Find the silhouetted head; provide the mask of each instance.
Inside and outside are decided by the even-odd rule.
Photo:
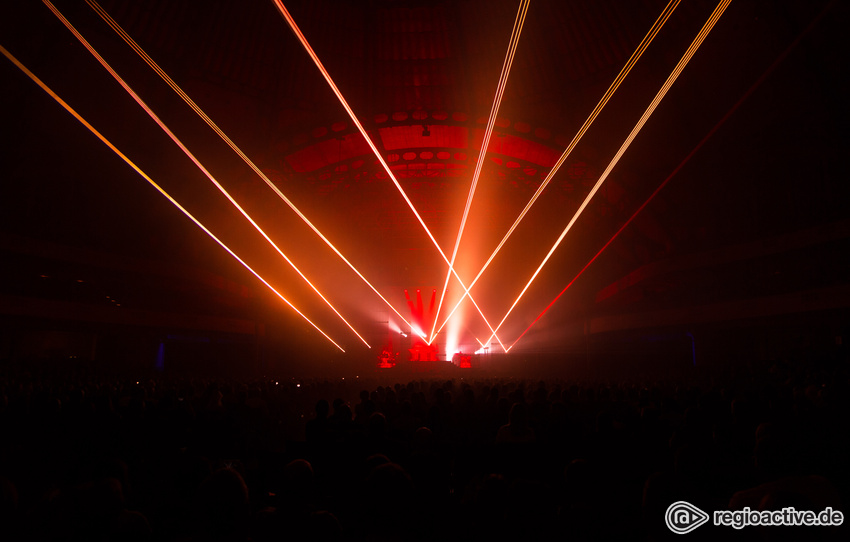
[[[315,410],[319,418],[327,418],[330,408],[328,401],[324,399],[321,399],[316,402]]]
[[[232,468],[224,468],[214,472],[203,481],[199,490],[198,505],[200,516],[201,530],[209,533],[214,536],[226,537],[246,532],[250,513],[248,488],[240,474]]]
[[[368,429],[369,435],[375,438],[380,438],[385,436],[387,431],[387,421],[385,416],[379,412],[374,412],[369,416]]]
[[[314,474],[312,466],[309,462],[303,459],[297,459],[288,463],[284,468],[283,475],[286,482],[290,487],[303,488],[309,487],[313,480]]]
[[[528,407],[525,403],[517,402],[511,407],[509,415],[509,422],[511,426],[516,426],[522,428],[527,427],[529,422]]]

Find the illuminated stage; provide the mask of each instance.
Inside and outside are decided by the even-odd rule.
[[[827,40],[835,3],[795,1],[793,11],[765,5],[762,22],[728,0],[635,2],[494,2],[483,12],[443,3],[334,1],[313,10],[313,2],[222,3],[213,24],[197,24],[199,12],[188,5],[170,14],[163,0],[87,0],[76,9],[47,0],[23,7],[1,25],[9,95],[25,97],[10,108],[9,138],[40,145],[11,147],[9,167],[8,227],[23,235],[65,236],[67,245],[101,244],[129,256],[169,262],[180,258],[228,277],[256,311],[257,328],[279,317],[278,332],[312,345],[313,360],[346,354],[386,371],[441,366],[476,371],[490,355],[570,348],[593,334],[648,325],[659,327],[796,308],[801,312],[835,308],[803,298],[729,309],[726,301],[787,294],[796,286],[777,283],[789,275],[812,277],[793,267],[798,258],[787,249],[787,261],[763,263],[779,251],[761,243],[770,224],[786,224],[801,235],[770,241],[798,250],[843,240],[835,179],[845,177],[829,146],[838,139],[826,127],[808,142],[796,164],[823,164],[823,176],[789,169],[787,155],[804,144],[793,126],[832,120],[836,72],[814,81],[811,67],[794,53],[815,35]],[[777,103],[807,103],[813,111],[782,111],[783,128],[744,115],[759,113],[764,95],[777,95]],[[724,264],[717,299],[699,297],[719,262]],[[843,277],[821,274],[811,289],[837,287]],[[683,278],[680,269],[699,269],[702,281]],[[795,177],[820,179],[816,188],[798,186]],[[37,218],[17,209],[40,209],[43,202],[51,207]],[[816,299],[843,299],[839,290],[814,295]],[[223,300],[217,316],[226,317],[235,304]],[[815,230],[831,220],[838,234]],[[44,156],[66,152],[54,165]],[[758,152],[739,150],[757,140]],[[113,323],[134,320],[108,314]],[[163,298],[161,312],[175,312]],[[818,268],[841,268],[830,260]]]
[[[417,108],[412,120],[407,112],[393,114],[391,126],[370,131],[372,124],[356,112],[334,78],[283,1],[275,0],[274,8],[299,42],[301,58],[313,65],[346,115],[346,121],[330,125],[336,138],[318,143],[311,151],[309,138],[299,144],[302,149],[285,157],[296,173],[316,151],[326,156],[335,144],[338,162],[357,157],[362,168],[366,157],[376,168],[365,175],[389,181],[377,201],[382,207],[392,198],[409,218],[420,250],[428,250],[428,280],[439,280],[426,311],[418,289],[415,302],[404,292],[413,317],[408,321],[387,297],[365,277],[376,273],[373,265],[355,265],[331,239],[341,239],[349,247],[363,240],[351,239],[348,231],[320,229],[271,178],[269,171],[252,160],[108,11],[93,0],[88,0],[88,16],[108,25],[151,70],[147,77],[159,77],[249,170],[254,183],[271,191],[264,194],[293,213],[286,234],[297,227],[312,242],[287,247],[278,225],[258,210],[256,198],[246,196],[245,186],[229,186],[204,163],[204,158],[178,136],[118,71],[115,67],[61,10],[46,0],[45,5],[79,43],[191,163],[240,224],[249,224],[246,234],[277,256],[291,278],[287,282],[249,256],[257,247],[233,242],[214,232],[209,219],[181,204],[173,192],[157,181],[53,90],[6,50],[2,52],[17,66],[256,279],[338,350],[373,347],[360,331],[365,326],[342,307],[354,296],[367,295],[372,303],[385,305],[400,328],[409,329],[413,338],[408,349],[411,362],[430,363],[442,357],[451,360],[460,349],[498,347],[506,353],[525,334],[521,324],[506,322],[643,126],[728,6],[729,0],[720,1],[607,166],[592,175],[598,177],[549,251],[542,245],[529,252],[508,242],[515,232],[529,245],[537,245],[538,235],[525,232],[519,225],[533,219],[532,208],[563,165],[569,165],[574,149],[679,5],[677,0],[666,5],[577,132],[566,144],[533,142],[525,122],[506,123],[500,112],[518,49],[531,3],[525,0],[504,13],[504,23],[513,22],[511,31],[503,36],[506,52],[492,60],[501,67],[489,86],[493,91],[488,114],[473,122],[467,114]],[[426,148],[438,141],[470,151],[455,154],[454,161],[470,161],[470,167],[456,168],[469,181],[452,186],[444,182],[439,206],[426,217],[423,209],[434,207],[410,181],[418,176],[416,168],[399,167],[398,160],[447,160],[453,153],[425,150],[407,153],[395,140],[402,135],[397,128],[409,129],[411,119],[421,133],[403,145]],[[536,187],[531,197],[506,197],[505,193],[492,192],[491,181],[493,171],[486,158],[493,153],[510,157],[522,147],[546,163],[523,169],[525,185]],[[513,245],[511,258],[530,265],[507,269],[495,263],[501,250]],[[481,132],[463,142],[449,143],[469,129],[457,130],[455,123],[481,124]],[[329,282],[321,277],[332,264],[336,273],[355,273],[344,281]],[[504,292],[502,282],[525,284],[516,296]],[[299,247],[314,243],[323,256],[312,258]],[[432,216],[446,211],[453,217],[436,228]],[[297,292],[282,292],[280,283],[301,285]],[[322,141],[330,132],[316,129],[312,136]],[[471,357],[459,357],[458,366],[472,366]],[[510,160],[506,170],[516,170],[522,163]],[[377,115],[373,121],[378,126],[390,120]],[[545,131],[534,131],[539,140],[549,139]],[[392,366],[389,355],[380,360],[383,366]],[[407,270],[391,266],[387,270],[397,273]],[[363,293],[346,293],[356,285]],[[437,339],[446,351],[438,354]],[[503,342],[500,331],[512,341]],[[349,171],[340,164],[335,171]]]

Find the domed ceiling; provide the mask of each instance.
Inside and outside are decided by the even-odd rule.
[[[213,177],[344,317],[375,347],[388,329],[403,331],[410,325],[405,289],[437,302],[421,324],[430,329],[439,307],[440,324],[464,293],[439,251],[449,258],[493,328],[513,308],[499,332],[508,347],[536,321],[540,343],[557,341],[560,331],[596,319],[614,329],[616,315],[708,305],[817,287],[844,288],[846,259],[835,254],[846,242],[846,138],[847,50],[840,41],[848,7],[829,1],[732,2],[721,14],[678,77],[642,123],[642,117],[719,4],[709,1],[532,0],[524,16],[497,113],[488,128],[506,56],[524,1],[282,1],[304,42],[273,1],[104,0],[52,4],[175,135],[170,139],[80,43],[45,2],[5,9],[0,43],[277,290],[345,348],[363,347],[355,335],[210,181]],[[265,303],[279,299],[9,62],[3,62],[5,169],[9,179],[2,231],[70,245],[204,268],[251,287]],[[491,335],[488,326],[467,299],[440,338],[452,348],[475,349]],[[108,24],[111,18],[257,167],[246,164]],[[591,124],[586,122],[659,17],[675,8]],[[820,246],[825,272],[812,277],[796,267],[801,252]],[[478,280],[480,270],[548,175],[551,180]],[[309,45],[350,108],[349,114],[304,46]],[[473,198],[469,192],[485,137],[488,141]],[[304,222],[304,216],[338,250],[337,254]],[[194,155],[197,165],[173,142],[175,137]],[[542,319],[536,320],[559,293],[563,294]]]

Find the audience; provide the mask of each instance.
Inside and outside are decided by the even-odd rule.
[[[814,366],[779,363],[741,367],[722,375],[695,371],[685,378],[623,381],[493,379],[479,375],[448,380],[420,379],[387,385],[394,372],[377,375],[374,381],[189,379],[164,376],[141,380],[89,375],[10,371],[0,381],[0,540],[331,541],[360,540],[657,540],[675,537],[664,525],[664,512],[671,503],[683,499],[705,510],[773,510],[788,506],[819,511],[828,506],[842,511],[849,486],[848,366],[832,362]],[[783,539],[782,529],[727,529],[726,535],[746,539]],[[844,538],[836,528],[804,533],[827,540]]]

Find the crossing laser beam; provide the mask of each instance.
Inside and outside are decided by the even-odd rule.
[[[529,5],[530,0],[522,0],[519,6],[505,58],[503,64],[491,110],[469,191],[451,258],[445,280],[431,332],[430,341],[434,339],[436,326],[444,299],[466,223],[482,168],[487,148],[489,144],[504,92]],[[464,293],[469,293],[467,288]]]
[[[69,113],[123,160],[163,196],[167,199],[251,273],[330,342],[344,353],[346,351],[290,302],[286,298],[208,229],[196,218],[124,154],[42,81],[0,44],[0,52]]]
[[[255,229],[298,274],[325,303],[367,347],[372,348],[369,344],[339,312],[333,305],[288,257],[243,208],[238,203],[176,136],[89,43],[49,0],[42,1],[66,27],[138,104],[172,140]]]
[[[672,171],[644,202],[599,250],[578,273],[517,338],[508,349],[509,350],[539,321],[585,271],[614,241],[657,195],[679,172],[702,147],[722,126],[733,114],[755,91],[813,28],[837,1],[833,0],[817,15],[801,33],[776,59],[767,69],[712,128],[706,134]]]
[[[361,273],[332,243],[261,170],[176,83],[95,0],[86,0],[89,6],[160,76],[207,124],[265,183],[347,266],[405,323],[411,325],[404,317]]]
[[[628,74],[672,14],[681,0],[671,0],[665,8],[631,56],[571,141],[548,174],[507,232],[488,258],[474,279],[441,325],[437,333],[444,327],[485,271],[531,208],[546,187],[574,149]]]
[[[494,331],[498,331],[562,241],[591,199],[599,189],[624,153],[668,91],[725,10],[732,0],[721,0],[710,17],[678,63],[629,135],[623,143],[597,182],[591,190],[559,237],[497,326]]]
[[[430,239],[448,264],[449,261],[436,240],[395,176],[352,109],[310,45],[281,0],[273,0],[276,6],[323,76],[357,128],[363,136],[377,158],[427,234]]]
[[[450,261],[438,243],[386,162],[375,144],[372,140],[335,83],[308,42],[281,0],[273,0],[276,6],[289,25],[291,29],[313,61],[365,140],[403,198],[445,262],[464,289],[468,290],[463,281],[454,269]],[[495,330],[484,315],[482,311],[471,295],[469,295],[470,300],[484,320],[490,330],[495,334]]]

